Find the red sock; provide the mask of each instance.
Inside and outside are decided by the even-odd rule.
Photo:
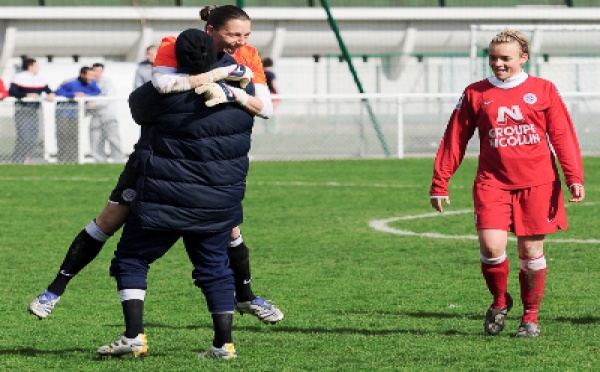
[[[509,266],[508,258],[495,265],[488,264],[481,262],[481,270],[489,291],[493,297],[492,308],[499,309],[507,306],[506,300],[506,296],[508,282]]]
[[[521,260],[521,268],[519,274],[519,278],[521,293],[521,298],[524,309],[522,319],[523,323],[527,322],[538,323],[538,314],[544,294],[547,272],[545,259],[543,255],[542,257],[531,260]]]

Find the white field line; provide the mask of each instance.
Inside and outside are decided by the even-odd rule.
[[[425,218],[437,218],[460,214],[472,213],[473,212],[470,208],[469,210],[447,211],[442,213],[436,212],[426,213],[418,215],[412,215],[400,217],[393,217],[385,219],[369,221],[369,226],[377,231],[404,236],[409,236],[436,239],[461,239],[476,240],[478,239],[477,235],[450,235],[434,232],[429,232],[419,233],[407,230],[391,227],[388,224],[399,221],[404,221]],[[565,243],[588,244],[600,244],[600,239],[559,239],[547,238],[546,242]],[[594,205],[594,203],[582,203],[578,206],[589,206]],[[509,237],[508,240],[516,241],[516,237]]]
[[[386,184],[374,183],[363,184],[357,183],[343,183],[334,181],[326,182],[316,182],[294,181],[285,182],[281,181],[257,181],[255,182],[247,182],[248,185],[267,186],[296,186],[319,187],[357,187],[370,188],[368,187],[377,188],[419,188],[419,185]]]
[[[267,186],[288,186],[295,187],[299,186],[312,187],[346,187],[351,188],[355,187],[370,188],[389,188],[393,189],[410,188],[419,188],[419,185],[386,184],[380,183],[368,183],[364,184],[356,183],[343,183],[334,181],[326,182],[284,181],[248,181],[246,185]],[[105,182],[114,180],[115,184],[118,178],[116,174],[114,178],[84,177],[41,177],[37,176],[13,177],[0,176],[0,181],[34,181],[87,182]]]

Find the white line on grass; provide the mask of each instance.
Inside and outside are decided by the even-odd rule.
[[[417,185],[385,184],[381,183],[362,184],[356,183],[343,183],[334,181],[326,182],[315,182],[293,181],[286,182],[282,181],[258,181],[256,182],[248,181],[247,185],[266,186],[290,186],[294,187],[298,186],[313,187],[361,187],[366,188],[370,187],[377,188],[421,188]],[[0,181],[24,181],[28,182],[35,181],[56,181],[63,182],[67,181],[74,182],[101,182],[116,181],[117,177],[112,178],[84,177],[47,177],[33,176],[17,177],[6,176],[0,177]]]
[[[315,182],[293,181],[286,182],[280,181],[259,181],[255,182],[247,182],[248,185],[267,186],[297,186],[320,187],[361,187],[366,188],[370,187],[379,188],[422,188],[418,185],[386,184],[378,183],[363,184],[353,183],[343,183],[334,181],[326,182]]]
[[[412,215],[400,217],[393,217],[385,219],[369,221],[369,226],[377,231],[398,235],[419,237],[435,239],[463,239],[476,240],[479,238],[475,235],[450,235],[432,232],[417,233],[409,230],[405,230],[391,227],[388,224],[398,221],[414,220],[424,218],[444,217],[461,214],[472,213],[472,210],[460,210],[456,211],[449,211],[441,213],[438,212],[426,213],[418,215]],[[554,239],[548,238],[547,242],[564,243],[589,244],[600,244],[600,239]],[[581,203],[580,206],[587,206],[594,205],[594,203]],[[515,237],[509,237],[509,240],[517,241]]]

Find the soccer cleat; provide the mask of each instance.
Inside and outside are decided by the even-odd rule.
[[[255,316],[264,323],[269,324],[274,324],[282,320],[284,317],[283,313],[277,308],[262,297],[258,297],[251,301],[240,302],[236,302],[236,307],[237,311],[241,314],[250,314]]]
[[[118,339],[111,343],[100,347],[96,352],[101,356],[112,356],[119,357],[126,354],[132,354],[136,357],[143,357],[147,355],[148,348],[147,343],[147,338],[145,334],[139,334],[134,338],[128,338],[123,335],[121,335]]]
[[[28,311],[32,314],[37,316],[40,320],[45,318],[49,316],[55,306],[60,300],[60,296],[48,291],[44,291],[43,293],[38,296],[29,304]]]
[[[520,338],[531,338],[538,337],[540,334],[540,330],[539,325],[532,322],[525,322],[520,324],[520,326],[518,330],[514,336]]]
[[[513,301],[511,295],[506,292],[506,301],[507,305],[500,309],[495,309],[491,307],[487,310],[485,317],[484,325],[484,329],[487,334],[495,336],[501,333],[504,328],[505,324],[505,320],[508,312],[512,309],[513,305]]]
[[[198,354],[198,358],[222,359],[229,359],[238,358],[233,343],[225,343],[221,348],[217,348],[213,346],[206,351]]]

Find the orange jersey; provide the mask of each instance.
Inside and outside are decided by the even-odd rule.
[[[237,63],[246,66],[251,69],[254,75],[253,79],[253,83],[266,85],[266,78],[262,64],[262,61],[256,48],[246,45],[237,50],[233,56]],[[172,36],[168,36],[163,38],[157,52],[156,58],[154,62],[154,66],[161,66],[178,68],[179,66],[176,58],[175,49],[175,45],[176,37]]]
[[[157,54],[155,60],[153,64],[154,67],[160,66],[178,68],[179,66],[176,58],[175,47],[176,36],[167,36],[162,39],[160,44],[157,50]]]
[[[240,64],[249,67],[252,71],[254,75],[253,79],[253,83],[267,85],[266,77],[263,69],[262,61],[256,48],[246,45],[237,50],[233,56],[236,61]]]

